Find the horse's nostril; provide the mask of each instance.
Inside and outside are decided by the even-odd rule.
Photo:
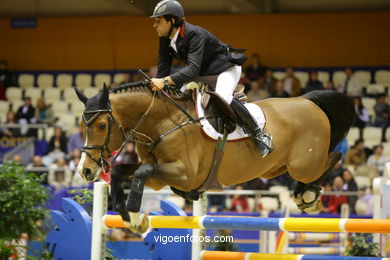
[[[92,172],[91,169],[87,168],[85,168],[84,171],[84,173],[83,173],[85,177],[89,177],[90,176]]]

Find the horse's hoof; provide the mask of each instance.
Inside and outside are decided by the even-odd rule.
[[[140,225],[136,226],[137,233],[140,234],[145,233],[149,228],[149,220],[147,216],[143,216],[143,217],[142,221]]]
[[[302,196],[302,199],[303,203],[310,204],[314,203],[316,201],[317,197],[316,193],[310,190],[309,190],[305,192],[304,192]]]
[[[323,205],[321,201],[319,200],[317,200],[315,204],[311,206],[306,207],[304,210],[306,213],[320,213],[322,211],[323,207]]]
[[[297,205],[299,207],[300,204],[301,206],[303,202],[302,198],[302,195],[299,193],[297,194],[293,194],[292,199]]]
[[[149,221],[147,216],[143,214],[135,213],[130,212],[130,215],[133,217],[131,222],[124,221],[125,226],[129,229],[134,233],[141,234],[146,232],[149,228]]]

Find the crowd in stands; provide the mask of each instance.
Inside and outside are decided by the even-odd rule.
[[[354,213],[358,198],[366,202],[368,206],[366,210],[368,214],[372,213],[371,199],[368,195],[373,177],[384,175],[385,163],[389,161],[388,157],[383,154],[384,148],[383,143],[387,143],[386,132],[390,122],[390,107],[387,96],[387,92],[381,93],[374,97],[376,101],[371,109],[375,114],[370,114],[363,101],[368,91],[350,67],[345,68],[345,82],[338,85],[331,81],[324,82],[319,79],[318,71],[310,71],[307,81],[304,86],[295,74],[294,67],[288,65],[282,78],[275,77],[273,69],[261,63],[259,55],[253,54],[243,72],[240,82],[245,87],[249,103],[272,97],[295,97],[313,90],[326,90],[339,91],[353,97],[355,103],[356,117],[355,126],[359,131],[359,135],[354,145],[349,149],[346,139],[337,148],[343,155],[343,159],[335,167],[325,184],[325,191],[350,191],[361,192],[361,196],[321,196],[325,213],[339,213],[341,203],[348,203]],[[80,149],[83,145],[83,139],[81,129],[70,129],[58,124],[58,117],[53,110],[54,104],[50,104],[41,96],[36,101],[25,95],[21,106],[13,108],[7,111],[5,124],[19,124],[21,128],[0,127],[0,134],[5,137],[20,136],[38,137],[37,129],[22,127],[32,123],[42,123],[54,128],[53,135],[47,140],[47,148],[44,154],[34,156],[27,169],[40,175],[47,174],[42,183],[50,185],[56,190],[73,186],[83,186],[88,184],[75,172],[81,155]],[[226,203],[226,197],[216,195],[209,197],[209,207],[216,211],[232,210],[240,212],[246,212],[261,209],[262,205],[251,206],[248,202],[249,196],[235,195],[230,198],[230,203]],[[231,189],[238,190],[248,189],[253,190],[265,190],[275,185],[287,186],[290,190],[294,188],[294,181],[286,174],[271,180],[258,178],[249,182],[231,187]],[[0,100],[6,100],[6,89],[16,85],[13,73],[7,69],[7,62],[0,60]],[[379,127],[382,131],[381,142],[371,149],[366,147],[364,141],[364,131],[367,126]],[[138,164],[138,159],[133,143],[129,143],[115,163],[127,163]],[[110,85],[112,86],[142,79],[139,75],[124,73],[121,81]],[[151,76],[155,75],[156,71],[154,67],[149,72]],[[20,161],[17,155],[13,161]]]

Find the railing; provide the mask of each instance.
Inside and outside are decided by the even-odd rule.
[[[32,157],[33,159],[35,149],[34,146],[34,138],[30,138],[25,141],[21,143],[12,150],[4,154],[3,161],[11,161],[13,157],[17,154],[20,155],[22,161],[20,162],[24,165],[26,165],[31,162]]]
[[[7,128],[13,128],[20,129],[24,128],[33,129],[42,129],[42,139],[45,140],[46,140],[46,133],[48,126],[47,124],[35,123],[37,124],[15,124],[11,123],[13,124],[0,124],[0,128],[4,129]]]

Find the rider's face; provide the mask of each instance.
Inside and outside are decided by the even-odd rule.
[[[159,37],[163,37],[167,36],[168,33],[170,28],[170,22],[168,22],[162,17],[158,17],[154,19],[156,20],[155,21],[153,27],[154,27]]]

